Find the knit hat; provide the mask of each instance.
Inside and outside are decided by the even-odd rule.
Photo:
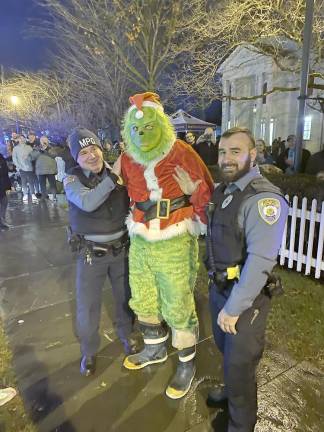
[[[137,111],[135,116],[138,120],[144,116],[144,112],[142,111],[142,107],[149,107],[160,110],[163,112],[164,110],[162,105],[161,104],[159,95],[155,93],[151,92],[144,92],[146,93],[136,94],[135,95],[130,97],[129,100],[131,104],[131,106],[128,111],[129,112],[136,108]]]
[[[82,149],[92,145],[99,147],[102,151],[102,146],[98,137],[94,133],[87,129],[80,127],[74,129],[70,134],[68,138],[68,143],[70,150],[72,156],[75,161],[77,161],[78,155],[81,150]]]

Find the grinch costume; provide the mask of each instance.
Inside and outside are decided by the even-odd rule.
[[[166,321],[172,332],[172,344],[178,351],[179,361],[176,373],[166,390],[167,396],[174,399],[181,398],[189,391],[195,372],[194,358],[198,332],[198,324],[193,293],[198,267],[198,250],[197,237],[206,230],[205,208],[213,189],[213,183],[207,168],[194,150],[185,143],[175,138],[175,134],[169,119],[165,114],[157,94],[148,92],[130,97],[131,106],[125,116],[123,135],[126,145],[126,152],[122,157],[122,175],[130,196],[132,209],[127,221],[131,242],[129,259],[130,269],[130,282],[132,294],[130,305],[137,315],[144,340],[144,350],[137,354],[126,357],[123,365],[128,369],[140,369],[150,364],[164,362],[167,358],[166,341],[169,335],[162,323]],[[191,195],[185,194],[176,176],[179,169],[188,174],[196,189]]]

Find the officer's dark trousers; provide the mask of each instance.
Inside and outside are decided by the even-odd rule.
[[[102,300],[102,291],[105,280],[108,275],[111,283],[114,300],[115,315],[114,324],[118,337],[121,339],[128,337],[132,331],[134,316],[128,305],[130,297],[130,289],[128,281],[128,258],[124,249],[116,257],[109,253],[102,257],[93,257],[91,265],[85,263],[82,254],[78,256],[77,265],[76,288],[77,315],[76,317],[77,331],[81,346],[81,351],[82,355],[90,356],[95,355],[99,348],[100,343],[99,328]]]
[[[227,299],[230,295],[231,287],[222,292],[218,292],[215,286],[210,286],[209,299],[211,312],[214,338],[217,346],[224,356],[224,382],[227,388],[228,394],[228,411],[229,417],[228,428],[228,432],[253,432],[257,417],[257,398],[256,369],[263,352],[265,335],[266,321],[270,306],[270,298],[262,293],[255,300],[251,308],[245,311],[241,314],[236,326],[237,330],[237,334],[233,335],[223,332],[217,323],[217,318],[219,313],[225,304]]]

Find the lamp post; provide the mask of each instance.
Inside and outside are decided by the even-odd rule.
[[[307,91],[309,67],[309,62],[311,46],[313,25],[314,4],[314,0],[306,0],[306,4],[305,21],[303,39],[302,66],[300,84],[300,91],[298,111],[296,135],[296,141],[294,165],[294,169],[297,173],[300,169],[302,157],[302,148],[304,125],[305,110],[307,95]]]
[[[19,100],[18,96],[13,95],[10,97],[12,105],[14,106],[15,112],[16,131],[17,135],[19,132],[18,116],[17,111],[17,105],[19,104]]]

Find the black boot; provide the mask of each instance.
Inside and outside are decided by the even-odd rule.
[[[80,367],[80,374],[84,376],[89,376],[94,374],[96,367],[96,357],[94,356],[84,356],[81,358]]]
[[[216,387],[210,391],[209,390],[208,396],[206,402],[207,406],[212,407],[218,407],[222,405],[226,405],[228,397],[227,390],[225,386],[223,385],[224,386],[220,386]]]
[[[139,353],[127,356],[124,361],[124,367],[131,370],[137,370],[143,368],[148,365],[157,363],[161,363],[167,360],[167,356],[166,341],[168,337],[167,331],[159,324],[150,324],[140,323],[140,328],[143,335],[144,343],[144,349]]]
[[[166,394],[169,398],[174,399],[178,399],[184,397],[188,392],[191,386],[196,371],[194,359],[195,355],[195,346],[187,348],[178,351],[179,361],[177,366],[177,370],[175,374],[169,384],[166,390]]]

